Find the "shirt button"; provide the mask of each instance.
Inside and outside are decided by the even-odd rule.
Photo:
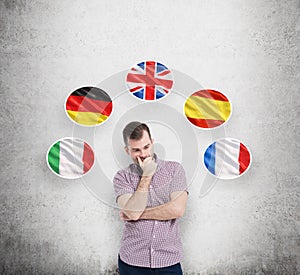
[[[153,238],[155,238],[155,235],[153,235]]]
[[[151,252],[154,252],[154,250],[155,249],[151,248]]]
[[[155,225],[159,224],[157,223],[159,222],[155,221]]]
[[[150,189],[154,188],[152,187],[154,186],[150,185]]]

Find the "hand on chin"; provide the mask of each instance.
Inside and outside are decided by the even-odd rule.
[[[150,154],[149,156],[143,157],[139,157],[142,162],[144,162],[145,159],[150,157]],[[136,159],[136,163],[139,164],[137,157]]]

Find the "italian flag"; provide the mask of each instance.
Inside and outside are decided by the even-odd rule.
[[[65,138],[58,141],[49,149],[47,158],[50,168],[57,174],[63,177],[71,179],[78,178],[80,177],[89,171],[93,165],[94,161],[94,154],[92,149],[87,143],[80,139],[76,138]]]

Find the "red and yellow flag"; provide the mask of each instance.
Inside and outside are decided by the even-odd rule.
[[[221,93],[217,91],[213,90],[201,90],[194,93],[187,99],[185,103],[184,110],[186,116],[189,121],[196,126],[202,128],[214,128],[221,125],[229,119],[231,112],[231,105],[227,97]]]

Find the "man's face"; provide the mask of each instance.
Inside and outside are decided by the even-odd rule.
[[[125,149],[127,153],[132,159],[134,163],[138,163],[137,158],[138,156],[143,162],[145,158],[149,157],[153,157],[153,139],[150,139],[148,132],[144,130],[142,138],[139,140],[128,139],[128,143]]]

